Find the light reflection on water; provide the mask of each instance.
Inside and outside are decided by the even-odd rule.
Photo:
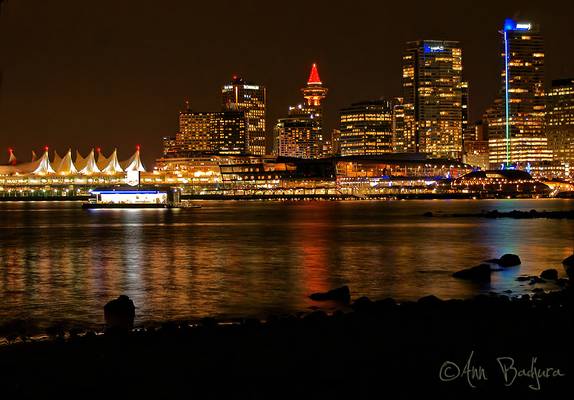
[[[306,299],[309,293],[348,284],[354,297],[414,299],[431,293],[443,298],[467,297],[482,292],[512,290],[515,294],[530,293],[532,286],[514,281],[519,274],[537,274],[545,268],[557,268],[562,273],[560,261],[571,253],[574,242],[573,222],[565,220],[460,219],[424,218],[423,212],[478,212],[491,209],[553,210],[573,208],[570,200],[500,200],[486,201],[459,200],[455,201],[313,202],[280,203],[276,202],[201,202],[201,209],[167,210],[82,210],[77,203],[0,203],[0,322],[16,319],[32,319],[43,325],[64,321],[86,325],[102,322],[102,305],[123,292],[135,300],[139,322],[157,320],[195,318],[205,316],[264,316],[270,313],[300,311],[319,305]],[[521,255],[523,266],[494,274],[491,285],[481,286],[451,278],[450,273],[505,253],[515,253]]]

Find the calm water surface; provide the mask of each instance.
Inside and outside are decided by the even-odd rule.
[[[281,312],[303,311],[318,305],[307,299],[308,294],[347,284],[355,297],[414,299],[430,294],[445,298],[463,298],[482,292],[512,290],[514,294],[529,293],[533,287],[515,281],[520,274],[537,274],[544,268],[556,268],[563,274],[560,261],[572,253],[574,242],[574,221],[537,219],[531,220],[460,218],[424,218],[423,212],[479,212],[483,210],[568,210],[574,207],[572,200],[500,200],[309,202],[198,202],[203,208],[178,210],[82,210],[79,203],[0,203],[0,324],[19,319],[32,320],[39,328],[60,322],[69,325],[92,326],[103,323],[102,305],[123,292],[135,300],[138,323],[171,319],[190,319],[208,315],[221,317],[260,316]],[[494,274],[490,285],[477,285],[452,278],[450,273],[506,253],[520,254],[523,266]]]

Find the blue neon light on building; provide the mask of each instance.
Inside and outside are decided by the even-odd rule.
[[[444,46],[440,45],[433,45],[426,43],[424,45],[424,52],[428,54],[429,53],[445,52]]]

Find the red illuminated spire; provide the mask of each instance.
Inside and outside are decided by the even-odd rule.
[[[322,84],[321,80],[320,79],[316,63],[313,63],[312,66],[308,81],[308,84]]]

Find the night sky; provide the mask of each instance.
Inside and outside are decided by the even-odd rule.
[[[161,137],[176,133],[178,112],[188,98],[194,111],[217,111],[220,107],[220,87],[236,74],[268,87],[268,134],[277,118],[285,114],[288,106],[301,101],[300,89],[307,79],[311,63],[317,62],[322,80],[330,90],[325,105],[327,129],[337,127],[338,109],[356,101],[401,95],[401,59],[405,41],[421,39],[461,40],[465,77],[470,83],[472,120],[477,119],[495,97],[499,86],[499,30],[506,16],[540,24],[546,40],[546,83],[557,78],[574,76],[574,53],[571,48],[574,37],[574,1],[428,1],[424,3],[399,1],[212,1],[169,0],[155,1],[108,0],[90,1],[66,0],[5,0],[0,18],[0,63],[3,73],[0,102],[0,146],[3,152],[1,162],[7,162],[5,149],[12,145],[21,159],[28,159],[33,148],[39,151],[46,144],[63,153],[69,146],[86,153],[89,148],[100,146],[107,152],[118,146],[121,158],[126,158],[141,143],[143,160],[149,165],[161,152]]]

